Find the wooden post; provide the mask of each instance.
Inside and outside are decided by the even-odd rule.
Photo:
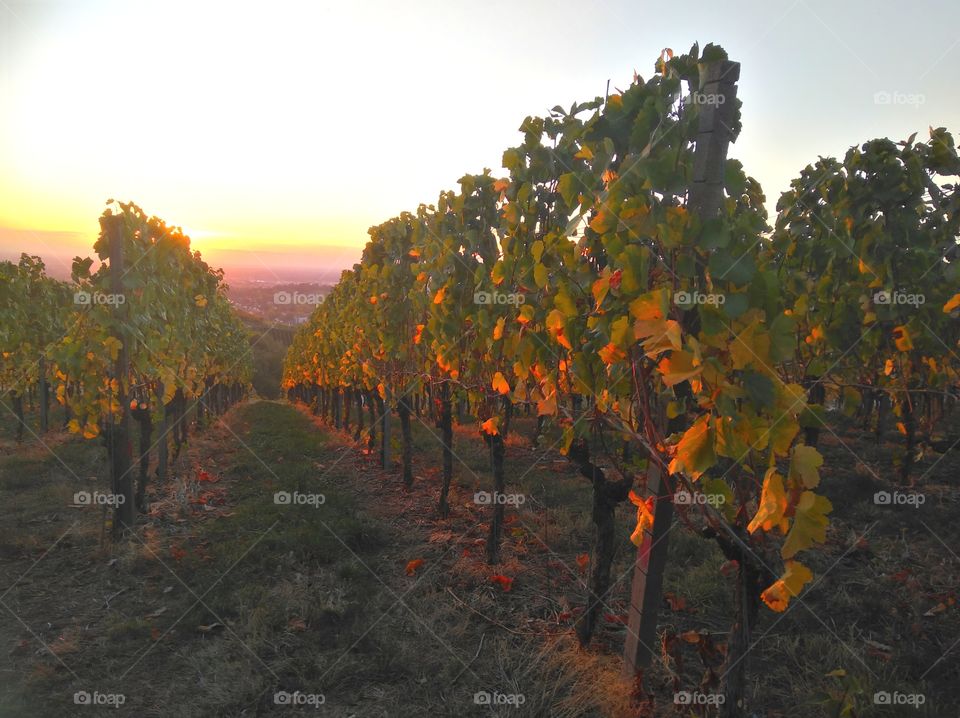
[[[131,419],[126,390],[128,383],[129,353],[125,324],[127,303],[114,302],[114,312],[118,322],[114,335],[121,345],[114,367],[114,377],[118,383],[118,400],[122,413],[121,420],[112,426],[110,438],[112,474],[112,492],[119,503],[115,504],[112,530],[114,538],[118,538],[124,531],[133,527],[135,514],[132,467]],[[100,218],[101,226],[109,241],[109,250],[111,291],[116,297],[123,294],[124,261],[123,252],[123,215],[112,215]]]
[[[392,465],[391,456],[391,443],[392,439],[391,434],[391,402],[392,396],[389,384],[385,382],[385,397],[383,401],[382,432],[382,465],[384,469],[389,471]]]
[[[624,654],[624,675],[631,679],[648,666],[658,648],[657,633],[658,615],[662,600],[662,589],[669,545],[668,535],[672,522],[674,510],[673,497],[659,467],[651,463],[647,475],[649,488],[656,497],[653,530],[646,534],[637,554],[633,576]],[[707,65],[701,73],[698,97],[701,102],[693,166],[693,176],[688,195],[689,209],[703,222],[719,215],[724,203],[724,175],[728,148],[731,140],[740,64],[728,61],[719,61]],[[683,327],[685,333],[691,330],[690,322],[696,311],[687,311],[684,316]],[[698,273],[702,283],[703,270],[700,266]],[[667,427],[674,430],[681,427]]]

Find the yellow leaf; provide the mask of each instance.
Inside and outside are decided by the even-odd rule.
[[[816,542],[821,543],[825,541],[828,522],[826,515],[833,509],[831,502],[825,497],[805,490],[796,504],[793,525],[780,554],[785,558],[791,558],[797,553],[809,547]]]
[[[84,427],[83,433],[83,437],[87,439],[91,439],[96,438],[99,434],[99,427],[96,423],[88,421]]]
[[[823,458],[816,448],[798,444],[793,450],[789,471],[790,478],[797,481],[808,489],[813,489],[819,484],[820,480],[818,469],[823,463]]]
[[[548,271],[544,264],[537,262],[534,267],[534,281],[539,288],[543,288],[547,286],[548,282]]]
[[[504,329],[505,321],[505,317],[499,317],[493,331],[493,339],[496,341],[502,338]]]
[[[492,380],[492,388],[499,393],[504,395],[509,393],[511,389],[509,384],[501,372],[497,371]]]
[[[610,329],[610,337],[612,343],[619,347],[627,348],[631,342],[629,317],[623,316],[612,323]]]
[[[535,312],[533,305],[524,305],[521,307],[517,317],[517,321],[522,324],[527,324],[534,318]]]
[[[589,223],[591,229],[598,234],[604,234],[613,230],[617,224],[617,218],[613,213],[603,208]]]
[[[599,350],[598,354],[602,361],[608,366],[622,360],[626,357],[626,353],[613,343],[608,343],[607,345]]]
[[[610,280],[609,273],[604,276],[602,276],[592,283],[592,292],[596,305],[599,306],[603,301],[609,291],[610,286],[609,281]]]
[[[553,333],[558,342],[568,349],[573,349],[569,340],[564,334],[565,322],[564,315],[559,310],[555,309],[548,314],[546,321],[547,328]]]
[[[713,419],[716,436],[716,444],[715,451],[720,456],[731,458],[738,462],[742,461],[750,450],[740,426],[749,422],[745,416],[738,416],[736,421],[731,416],[718,416]],[[668,404],[667,413],[669,419],[670,409]]]
[[[592,160],[593,156],[592,150],[588,146],[584,145],[574,156],[574,158],[579,159]]]
[[[765,371],[770,363],[769,351],[770,347],[770,339],[768,334],[759,328],[755,321],[744,329],[731,340],[729,347],[730,354],[733,361],[733,368],[737,370],[744,369],[751,364],[761,371]]]
[[[558,409],[556,392],[555,390],[542,399],[538,400],[537,405],[537,410],[538,416],[551,415],[549,416],[556,415]]]
[[[784,517],[787,507],[787,501],[782,477],[777,473],[775,468],[769,468],[765,475],[757,512],[747,528],[750,533],[754,533],[761,528],[768,532],[773,528],[778,526],[784,532],[787,521]]]
[[[81,432],[81,427],[79,421],[76,419],[71,419],[68,423],[67,427],[70,432],[75,434]]]
[[[956,294],[944,305],[943,310],[944,313],[949,313],[956,309],[960,306],[960,293]]]
[[[504,192],[510,185],[510,180],[503,178],[495,181],[493,185],[494,192],[500,193]]]
[[[811,571],[803,563],[788,560],[785,564],[786,573],[761,594],[761,598],[770,609],[776,612],[783,612],[787,607],[791,598],[799,595],[803,587],[812,580],[813,576]]]
[[[665,315],[663,307],[664,301],[664,292],[659,290],[642,295],[631,302],[629,307],[630,313],[637,321],[652,321],[664,319]]]
[[[792,416],[785,414],[775,420],[767,435],[769,438],[769,445],[776,455],[782,456],[787,454],[792,443],[799,431],[800,426],[797,420]],[[765,447],[760,446],[754,445],[754,448],[761,450]]]
[[[664,331],[651,335],[641,343],[647,357],[654,358],[665,351],[672,350],[678,350],[682,347],[681,334],[681,326],[676,320],[667,320],[661,324]],[[638,321],[635,325],[635,334],[636,332],[636,326],[642,323]]]
[[[650,496],[645,499],[641,498],[634,490],[629,491],[629,499],[633,504],[637,506],[637,522],[634,530],[630,537],[631,542],[638,547],[642,544],[645,532],[651,531],[654,523],[654,496]]]
[[[702,371],[702,366],[694,366],[695,358],[691,353],[684,351],[673,351],[670,356],[661,360],[657,367],[659,372],[664,375],[663,381],[666,385],[671,387],[697,375]]]
[[[385,385],[382,382],[378,384],[377,389],[379,395],[380,395],[381,399],[386,399]]]
[[[670,473],[674,474],[682,471],[695,480],[716,463],[716,455],[714,450],[715,432],[710,422],[710,415],[704,414],[696,420],[684,434],[676,446],[676,454],[669,466]]]
[[[434,297],[433,302],[435,305],[439,305],[444,299],[446,292],[446,287],[441,287],[437,292]]]
[[[913,346],[911,338],[906,326],[902,325],[894,328],[893,335],[896,347],[900,351],[906,352],[914,348]]]
[[[203,294],[199,294],[195,296],[195,302],[196,306],[202,308],[207,306],[208,302],[207,298]]]
[[[889,376],[893,372],[894,368],[894,362],[890,359],[886,359],[884,367],[884,375]]]

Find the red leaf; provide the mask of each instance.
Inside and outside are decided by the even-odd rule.
[[[425,559],[415,559],[408,562],[406,566],[406,575],[411,576],[415,575],[417,570],[423,565]]]
[[[513,581],[514,579],[500,574],[496,574],[490,577],[491,582],[499,584],[501,588],[504,592],[508,592],[511,590]]]

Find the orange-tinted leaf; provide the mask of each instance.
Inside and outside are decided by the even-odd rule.
[[[499,434],[499,417],[493,417],[488,419],[481,424],[481,431],[487,435],[494,436]]]
[[[906,352],[913,349],[912,339],[906,326],[900,325],[893,330],[893,336],[897,350]]]
[[[787,607],[791,598],[797,596],[805,585],[813,579],[812,572],[803,564],[793,561],[786,561],[785,566],[786,570],[785,574],[761,594],[761,598],[770,609],[777,612],[783,612]]]
[[[630,538],[631,542],[638,547],[642,544],[645,532],[652,530],[654,522],[654,507],[655,497],[651,495],[645,499],[640,497],[635,491],[631,490],[629,494],[629,499],[637,508],[637,524]]]

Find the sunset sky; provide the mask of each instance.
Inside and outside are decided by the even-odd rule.
[[[904,137],[933,125],[960,131],[960,100],[955,77],[960,58],[960,4],[953,0],[892,1],[778,0],[673,3],[525,1],[447,2],[211,2],[204,0],[0,0],[0,259],[26,251],[43,256],[56,273],[73,254],[88,254],[106,198],[129,199],[191,233],[195,246],[216,264],[312,267],[345,266],[365,243],[367,227],[435,198],[465,173],[489,167],[499,173],[502,150],[521,141],[517,128],[525,116],[603,94],[606,85],[626,87],[634,70],[647,77],[661,47],[686,51],[695,40],[721,43],[742,66],[743,134],[731,151],[762,184],[772,206],[804,164],[876,136]],[[874,93],[885,91],[916,102],[877,105]]]

